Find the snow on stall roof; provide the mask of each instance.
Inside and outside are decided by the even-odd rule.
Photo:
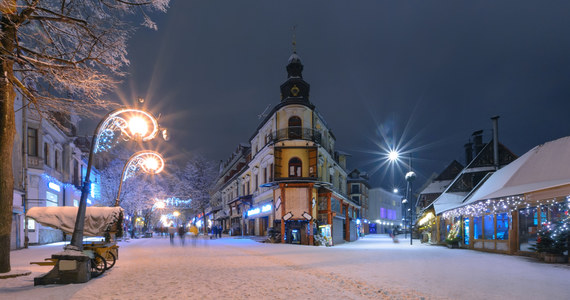
[[[78,208],[69,206],[65,206],[61,207],[34,207],[30,208],[26,215],[41,224],[47,226],[61,230],[67,233],[72,233],[74,229]],[[102,236],[110,224],[117,222],[119,215],[122,211],[122,208],[118,207],[87,207],[86,210],[84,230],[84,235],[89,236]]]
[[[464,199],[468,193],[463,192],[457,193],[448,192],[441,195],[433,202],[434,209],[436,214],[443,212],[456,207],[461,206]]]
[[[494,173],[466,203],[471,203],[484,200],[519,195],[530,192],[541,190],[558,186],[570,184],[570,148],[570,135],[535,147],[508,165]]]

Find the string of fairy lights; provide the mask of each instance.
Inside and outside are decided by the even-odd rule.
[[[532,212],[532,207],[539,206],[543,209],[547,209],[551,210],[555,209],[559,209],[558,204],[564,202],[559,202],[556,198],[546,199],[530,202],[526,200],[524,196],[513,196],[499,199],[490,199],[460,207],[454,209],[443,213],[443,218],[453,218],[462,216],[466,217],[479,216],[486,214],[493,214],[518,211],[527,215]],[[566,206],[570,207],[570,195],[566,197]]]

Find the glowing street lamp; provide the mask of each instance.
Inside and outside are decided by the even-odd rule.
[[[164,168],[164,161],[161,155],[154,151],[147,150],[143,150],[136,153],[131,156],[126,163],[122,171],[121,178],[115,203],[115,206],[119,206],[120,200],[120,195],[123,182],[130,177],[134,176],[141,171],[150,174],[157,174],[161,172]]]
[[[159,127],[157,119],[151,114],[142,110],[127,108],[121,108],[108,113],[98,124],[93,135],[88,159],[88,163],[83,184],[75,225],[70,244],[65,249],[83,251],[83,235],[85,219],[86,205],[86,199],[90,192],[90,176],[94,153],[108,150],[122,139],[127,140],[135,139],[145,141],[153,139],[161,130]],[[167,132],[163,130],[163,138]],[[132,122],[133,118],[140,119]],[[145,125],[142,124],[144,120]]]
[[[399,157],[399,152],[395,150],[390,150],[388,154],[388,159],[393,162],[397,161]]]

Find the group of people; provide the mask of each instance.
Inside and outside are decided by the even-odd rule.
[[[211,231],[211,238],[222,238],[222,234],[223,230],[221,226],[212,226]]]
[[[168,232],[170,237],[170,242],[172,246],[174,243],[174,237],[177,232],[180,239],[181,246],[185,244],[185,242],[186,228],[182,225],[181,225],[177,228],[172,225],[168,228]],[[193,223],[188,230],[189,235],[193,238],[193,244],[195,245],[196,241],[195,241],[198,235],[198,228]]]

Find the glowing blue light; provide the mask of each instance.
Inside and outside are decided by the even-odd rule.
[[[271,204],[268,204],[263,206],[262,205],[261,212],[266,212],[271,211],[272,207]]]
[[[58,192],[62,191],[61,190],[60,186],[53,182],[49,182],[48,185],[48,187]]]
[[[249,216],[259,214],[261,212],[260,209],[261,208],[253,208],[255,209],[251,209],[247,211],[247,215]]]

